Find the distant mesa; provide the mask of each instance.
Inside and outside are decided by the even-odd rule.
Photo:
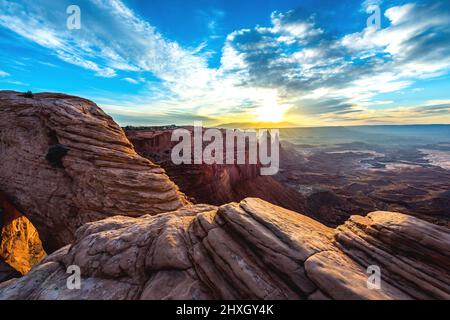
[[[220,128],[237,129],[267,129],[274,128],[272,129],[289,128],[295,128],[299,126],[289,122],[244,122],[242,123],[228,123],[217,125],[216,127]]]

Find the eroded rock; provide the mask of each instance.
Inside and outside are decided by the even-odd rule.
[[[13,268],[19,275],[28,273],[31,268],[41,262],[46,255],[36,228],[32,225],[30,221],[15,208],[0,191],[0,257],[3,262],[3,269],[5,273],[9,268]]]
[[[187,202],[184,196],[165,174],[164,170],[136,153],[120,127],[93,102],[81,98],[58,94],[42,93],[33,95],[33,99],[28,99],[19,93],[10,91],[0,91],[0,187],[18,208],[22,212],[27,216],[36,227],[46,247],[50,252],[73,241],[76,229],[85,223],[116,215],[140,216],[146,214],[155,214],[178,209]]]
[[[179,210],[154,216],[146,215],[138,218],[119,216],[86,224],[77,231],[74,243],[50,256],[26,276],[0,285],[0,299],[302,299],[450,299],[449,272],[449,230],[402,214],[389,212],[375,212],[366,217],[353,216],[347,223],[334,230],[300,214],[273,205],[259,199],[249,198],[239,203],[233,203],[219,207],[204,205],[187,206]],[[65,271],[69,265],[78,265],[82,271],[81,290],[68,290],[64,284],[68,276]],[[377,290],[369,289],[367,267],[377,263],[381,270],[381,287]]]
[[[279,182],[272,176],[264,176],[260,174],[262,164],[252,164],[248,163],[242,164],[187,164],[175,165],[171,159],[172,148],[179,143],[171,141],[173,131],[181,129],[193,131],[193,127],[185,127],[168,126],[164,127],[147,127],[141,128],[125,127],[125,133],[139,154],[162,166],[169,176],[194,203],[206,203],[219,206],[231,202],[238,202],[249,197],[256,197],[298,212],[305,212],[305,200],[303,196],[287,185]],[[280,156],[285,153],[280,145]],[[224,129],[223,135],[227,134]]]

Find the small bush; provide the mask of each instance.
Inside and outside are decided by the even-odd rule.
[[[62,161],[62,158],[68,154],[69,149],[63,145],[58,144],[56,145],[50,146],[50,147],[46,156],[47,161],[55,168],[64,168]]]
[[[27,98],[33,99],[34,97],[33,93],[31,92],[33,91],[26,91],[28,92],[24,93],[24,97]]]

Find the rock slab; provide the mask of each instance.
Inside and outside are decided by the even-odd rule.
[[[153,216],[132,217],[118,216],[86,224],[77,231],[74,242],[50,256],[23,278],[0,284],[0,299],[450,299],[449,248],[449,230],[403,214],[388,212],[374,212],[365,217],[353,216],[343,225],[335,229],[329,228],[307,217],[255,198],[248,198],[239,203],[232,203],[219,207],[204,205],[187,206],[178,210]],[[71,265],[78,265],[82,271],[81,290],[68,290],[66,268]],[[378,264],[381,271],[381,285],[379,289],[369,289],[367,267]]]

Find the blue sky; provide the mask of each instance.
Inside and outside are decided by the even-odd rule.
[[[395,1],[367,0],[363,1],[277,0],[242,1],[196,0],[82,0],[28,0],[12,1],[0,0],[0,89],[64,92],[91,98],[123,125],[189,124],[199,119],[210,125],[232,122],[284,121],[304,126],[378,124],[450,123],[450,1]],[[67,29],[67,6],[77,4],[81,11],[81,30]],[[380,9],[381,29],[367,26],[367,20],[376,8]]]

